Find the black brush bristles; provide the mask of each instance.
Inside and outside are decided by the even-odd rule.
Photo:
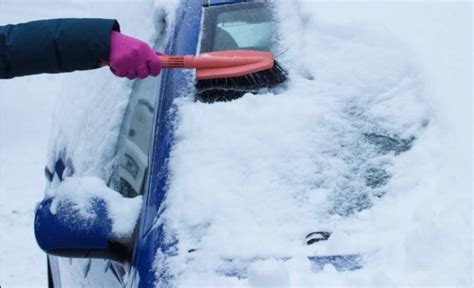
[[[238,77],[201,80],[197,82],[196,87],[198,94],[197,100],[208,103],[223,101],[230,101],[241,97],[248,92],[256,92],[261,89],[275,87],[283,83],[287,80],[287,72],[275,60],[273,67],[270,69]]]

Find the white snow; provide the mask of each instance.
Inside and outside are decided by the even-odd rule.
[[[0,282],[3,287],[23,287],[46,286],[46,257],[37,245],[33,231],[34,211],[37,202],[44,196],[44,167],[46,159],[46,152],[54,95],[58,93],[58,87],[51,85],[41,86],[45,83],[60,81],[61,77],[40,76],[6,81],[0,80]],[[35,267],[25,273],[25,267]]]
[[[248,271],[248,279],[250,287],[288,287],[289,283],[289,277],[288,272],[282,261],[278,261],[273,259],[267,259],[269,260],[257,261],[249,266]]]
[[[107,187],[106,183],[102,179],[95,177],[68,177],[55,188],[47,191],[47,196],[53,199],[50,209],[52,214],[56,214],[57,208],[62,203],[69,203],[73,209],[77,211],[76,216],[85,219],[89,219],[92,217],[97,217],[93,210],[94,201],[101,200],[105,202],[108,216],[112,223],[112,236],[118,240],[128,240],[131,236],[136,224],[141,211],[142,197],[140,196],[133,198],[125,198],[115,191]]]
[[[323,3],[312,1],[275,2],[281,30],[280,40],[283,52],[279,57],[290,71],[290,81],[286,90],[257,95],[248,94],[238,100],[226,103],[202,104],[185,98],[176,102],[179,117],[170,164],[172,174],[163,219],[171,242],[176,237],[179,241],[174,255],[157,254],[157,270],[166,267],[178,286],[274,286],[276,278],[286,287],[326,285],[330,286],[437,285],[470,286],[472,282],[472,216],[470,148],[471,116],[472,10],[469,3],[358,3]],[[364,269],[339,274],[330,264],[316,274],[304,256],[346,254],[364,254]],[[334,233],[327,242],[307,247],[303,240],[306,233],[325,229]],[[368,186],[368,175],[384,173],[391,177],[385,185]],[[249,278],[223,277],[227,272],[246,271]],[[283,257],[294,257],[288,261],[275,263]],[[224,259],[237,259],[232,264]],[[357,207],[368,208],[359,213]]]
[[[472,2],[338,1],[275,1],[280,22],[282,53],[279,57],[291,73],[288,89],[274,94],[248,95],[238,101],[208,105],[183,99],[178,102],[180,121],[177,127],[177,141],[171,160],[173,174],[165,217],[171,230],[180,237],[178,255],[166,261],[182,286],[244,287],[387,286],[472,286],[472,84]],[[32,227],[35,203],[43,196],[43,168],[67,146],[78,176],[108,179],[113,164],[116,141],[131,86],[128,81],[115,78],[105,69],[53,76],[49,75],[26,77],[0,82],[0,285],[7,287],[44,287],[46,282],[45,257],[35,243]],[[172,11],[177,1],[120,1],[0,0],[0,25],[54,17],[93,17],[118,18],[124,33],[152,42],[161,34],[158,19],[165,9]],[[364,269],[352,272],[337,272],[330,264],[315,274],[306,256],[357,252],[366,254]],[[381,155],[359,134],[372,131],[382,132],[405,139],[417,137],[410,150],[397,156],[392,152]],[[384,167],[391,178],[384,188],[366,189],[363,180],[364,171],[371,167]],[[235,265],[249,274],[247,279],[230,278],[214,272],[237,268],[220,261],[222,256],[240,258]],[[305,248],[304,235],[318,229],[334,232],[328,242]],[[107,192],[102,180],[83,177],[92,186]],[[361,212],[353,211],[354,203],[374,206]],[[77,138],[90,139],[87,145],[78,145]],[[256,256],[269,258],[251,262],[245,260]],[[293,256],[287,261],[274,259],[280,256]],[[72,183],[81,179],[68,179],[65,185]],[[373,197],[385,192],[383,199]],[[47,138],[51,131],[51,138],[48,149]],[[188,249],[198,249],[188,255]]]

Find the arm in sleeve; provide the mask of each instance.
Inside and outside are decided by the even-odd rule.
[[[57,73],[98,68],[99,61],[108,61],[110,49],[110,35],[112,31],[119,31],[118,21],[106,19],[53,19],[51,20],[43,20],[14,25],[0,26],[0,79],[6,79],[20,76],[44,73]]]

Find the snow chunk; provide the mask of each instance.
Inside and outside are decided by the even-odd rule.
[[[248,269],[248,279],[250,287],[289,287],[289,277],[288,272],[283,262],[284,261],[278,261],[274,259],[267,259],[269,260],[258,261],[250,265]]]
[[[86,218],[94,217],[95,215],[91,214],[92,206],[96,199],[100,199],[104,200],[106,204],[109,217],[112,223],[112,235],[118,239],[128,239],[132,234],[140,213],[142,201],[142,196],[134,198],[124,198],[117,192],[107,187],[104,181],[95,177],[73,177],[67,178],[54,189],[47,191],[48,196],[53,197],[53,201],[50,208],[52,214],[56,214],[56,210],[61,203],[66,202],[71,203],[73,208],[76,209],[81,217]]]

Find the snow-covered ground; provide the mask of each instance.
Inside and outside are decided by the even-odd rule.
[[[235,256],[236,252],[279,256],[360,251],[368,253],[366,266],[359,271],[338,273],[330,267],[313,274],[304,256],[285,263],[273,259],[255,263],[248,268],[249,281],[234,279],[233,284],[256,286],[278,279],[279,285],[304,286],[435,286],[471,286],[474,272],[472,264],[472,58],[472,4],[468,2],[328,2],[300,1],[275,1],[281,29],[282,61],[290,70],[289,90],[278,93],[244,97],[234,102],[209,105],[182,100],[178,103],[180,119],[172,161],[173,177],[168,212],[174,231],[190,241],[180,243],[182,250],[198,248],[189,270],[179,268],[180,256],[169,261],[183,277],[181,283],[203,283],[215,277],[204,268],[215,269],[221,263],[199,256],[211,251],[218,256]],[[76,137],[92,137],[96,143],[77,148],[78,157],[98,168],[90,152],[111,158],[110,144],[115,143],[130,86],[127,81],[114,79],[104,70],[55,76],[45,75],[0,81],[0,285],[7,287],[42,287],[46,285],[45,257],[35,243],[32,225],[34,207],[44,193],[43,173],[53,112],[56,120],[72,128],[52,135],[67,142]],[[98,17],[119,18],[124,32],[146,40],[155,38],[151,24],[153,1],[38,1],[0,0],[0,25],[41,18],[64,17]],[[377,138],[370,143],[364,137],[374,132],[383,133],[404,140],[415,138],[409,151],[381,153],[374,148]],[[315,227],[333,229],[333,235],[327,244],[313,248],[301,248],[302,238]],[[378,187],[367,188],[360,177],[372,167],[382,168],[391,178],[381,191]],[[110,109],[107,115],[94,114],[83,124],[76,123],[89,108],[98,106]],[[83,166],[81,174],[102,177],[110,173],[107,168],[88,170]],[[353,209],[355,203],[374,207],[359,213]],[[272,240],[257,245],[256,241],[263,233]],[[114,133],[98,136],[92,132],[100,128]],[[324,216],[326,212],[351,216],[345,218]],[[204,169],[188,173],[199,162]],[[204,222],[204,230],[195,231]],[[201,239],[206,228],[210,231]]]

